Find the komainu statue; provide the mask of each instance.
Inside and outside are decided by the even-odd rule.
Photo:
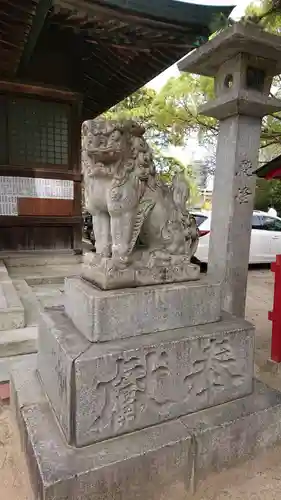
[[[127,286],[136,286],[153,283],[164,283],[198,278],[198,267],[189,263],[197,248],[198,236],[195,219],[187,212],[186,205],[189,194],[189,188],[182,172],[176,175],[169,186],[159,178],[156,172],[151,151],[144,137],[144,128],[135,122],[128,120],[121,122],[99,118],[84,123],[82,127],[82,168],[84,184],[86,209],[93,215],[93,226],[96,242],[96,253],[85,261],[84,276],[93,281],[103,288],[113,288]]]

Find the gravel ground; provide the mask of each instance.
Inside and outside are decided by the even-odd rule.
[[[20,445],[18,432],[16,428],[10,407],[6,406],[0,406],[0,500],[33,500],[31,488],[29,483],[27,470],[23,455],[20,450]]]

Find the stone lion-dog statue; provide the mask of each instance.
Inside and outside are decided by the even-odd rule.
[[[182,171],[174,176],[170,185],[162,181],[155,168],[152,152],[144,137],[145,129],[137,123],[130,120],[118,121],[100,118],[84,122],[82,128],[82,171],[84,178],[84,192],[86,208],[93,216],[93,226],[96,242],[96,252],[99,256],[111,259],[115,266],[122,268],[139,263],[158,262],[171,262],[176,264],[183,259],[189,261],[196,251],[198,243],[198,232],[195,219],[188,212],[186,206],[190,190]]]

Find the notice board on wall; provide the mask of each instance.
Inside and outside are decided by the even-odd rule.
[[[81,184],[82,178],[80,160],[81,96],[66,89],[49,88],[45,86],[0,81],[0,130],[1,134],[0,157],[0,250],[21,250],[66,249],[81,251],[82,247]]]
[[[73,210],[74,190],[74,182],[69,180],[20,177],[4,176],[0,176],[0,215],[5,216],[31,215],[72,215]],[[39,207],[45,207],[45,214],[43,209]],[[38,207],[38,213],[36,213],[36,207]],[[45,204],[42,200],[46,200]],[[30,209],[26,208],[30,205]],[[29,211],[32,213],[27,213]]]

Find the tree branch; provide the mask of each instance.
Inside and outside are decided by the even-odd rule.
[[[263,149],[272,145],[279,144],[280,144],[280,140],[279,142],[275,141],[272,141],[272,142],[264,144],[260,146],[260,149]]]

